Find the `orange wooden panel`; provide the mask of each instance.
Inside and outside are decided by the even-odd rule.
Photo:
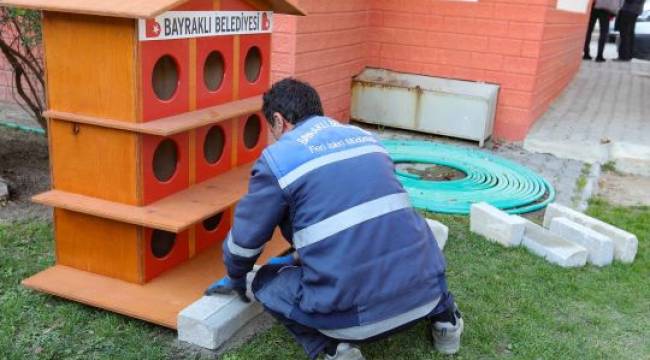
[[[18,7],[54,11],[121,17],[136,18],[151,18],[182,4],[187,2],[187,0],[95,0],[91,1],[87,0],[3,0],[2,5],[13,5]],[[278,13],[297,15],[305,15],[306,13],[289,0],[248,0],[252,2],[263,4],[265,9],[271,9]],[[234,10],[242,10],[238,8]]]
[[[189,0],[178,6],[173,9],[175,11],[208,11],[212,10],[213,4],[213,0]]]
[[[44,112],[44,116],[61,120],[110,128],[145,134],[164,136],[169,136],[226,120],[260,111],[262,107],[262,96],[255,96],[244,99],[230,102],[203,109],[144,123],[128,123],[106,118],[88,116],[65,112],[50,110]]]
[[[137,80],[136,67],[135,24],[133,20],[125,19],[55,13],[45,13],[43,23],[43,33],[45,45],[45,61],[47,68],[48,99],[51,108],[58,111],[77,113],[92,116],[105,117],[130,122],[137,122],[136,99],[136,84]]]
[[[203,220],[231,206],[247,193],[249,176],[251,171],[251,164],[233,169],[227,173],[165,198],[147,206],[134,206],[56,190],[49,191],[33,197],[32,200],[37,203],[137,225],[178,233]]]
[[[221,6],[220,10],[225,11],[252,11],[260,9],[255,7],[251,2],[244,0],[220,0],[220,6]]]
[[[50,158],[53,178],[53,188],[60,190],[132,205],[138,205],[137,176],[137,135],[132,133],[86,125],[75,125],[68,122],[53,120],[50,124],[50,131],[49,135],[51,146]]]
[[[150,322],[170,328],[176,329],[177,313],[201,297],[204,291],[211,283],[225,275],[225,269],[222,262],[221,246],[217,245],[205,252],[143,285],[139,285],[59,265],[47,269],[23,281],[23,286],[72,300]],[[288,248],[288,245],[277,231],[273,240],[268,244],[259,262],[264,263],[269,257],[278,255]]]
[[[141,261],[142,245],[140,230],[135,226],[60,209],[55,209],[55,233],[57,253],[57,264],[69,266],[81,270],[135,283],[141,283],[144,281]]]

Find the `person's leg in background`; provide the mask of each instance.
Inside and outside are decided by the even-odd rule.
[[[629,48],[630,52],[629,53],[629,59],[631,60],[635,55],[635,45],[636,31],[635,33],[636,27],[636,23],[638,19],[638,15],[634,14],[631,18],[630,23],[629,34],[630,38],[629,43]]]
[[[596,59],[596,62],[604,62],[605,60],[604,55],[604,51],[606,43],[608,39],[609,33],[609,20],[611,15],[608,11],[600,9],[596,9],[597,15],[596,15],[599,22],[600,32],[598,44],[598,51]]]
[[[631,60],[633,54],[634,32],[636,24],[636,20],[637,16],[631,13],[622,11],[618,16],[621,16],[620,23],[620,34],[619,53],[618,60],[625,61]]]
[[[590,18],[587,30],[584,48],[583,53],[583,59],[586,60],[591,60],[592,58],[590,54],[590,46],[592,34],[594,29],[597,18],[596,19],[595,9],[592,8],[590,15]]]

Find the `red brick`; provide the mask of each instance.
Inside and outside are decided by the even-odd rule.
[[[498,54],[509,55],[520,55],[522,51],[523,40],[518,40],[499,38],[495,38],[493,37],[489,39],[488,51]]]
[[[489,70],[501,70],[503,63],[503,56],[496,54],[476,53],[472,53],[472,66],[473,68]]]
[[[538,40],[543,39],[544,25],[540,23],[513,22],[512,22],[509,23],[508,36],[515,39]]]
[[[539,64],[539,60],[535,58],[514,57],[510,57],[506,56],[503,61],[503,68],[512,73],[529,74],[533,75],[537,72]]]

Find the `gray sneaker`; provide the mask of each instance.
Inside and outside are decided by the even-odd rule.
[[[460,347],[461,334],[462,334],[464,326],[464,322],[459,311],[457,309],[454,311],[455,325],[451,322],[434,322],[432,326],[432,333],[435,349],[439,352],[446,355],[451,355],[455,354],[459,351]]]
[[[365,359],[360,350],[353,346],[348,343],[339,343],[337,347],[335,355],[331,356],[332,355],[326,355],[325,358],[327,360],[365,360]]]

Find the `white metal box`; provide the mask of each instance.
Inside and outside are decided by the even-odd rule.
[[[492,134],[499,88],[498,85],[439,78],[401,73],[378,69],[366,69],[363,73],[353,79],[351,118],[363,122],[478,141],[481,147]]]

